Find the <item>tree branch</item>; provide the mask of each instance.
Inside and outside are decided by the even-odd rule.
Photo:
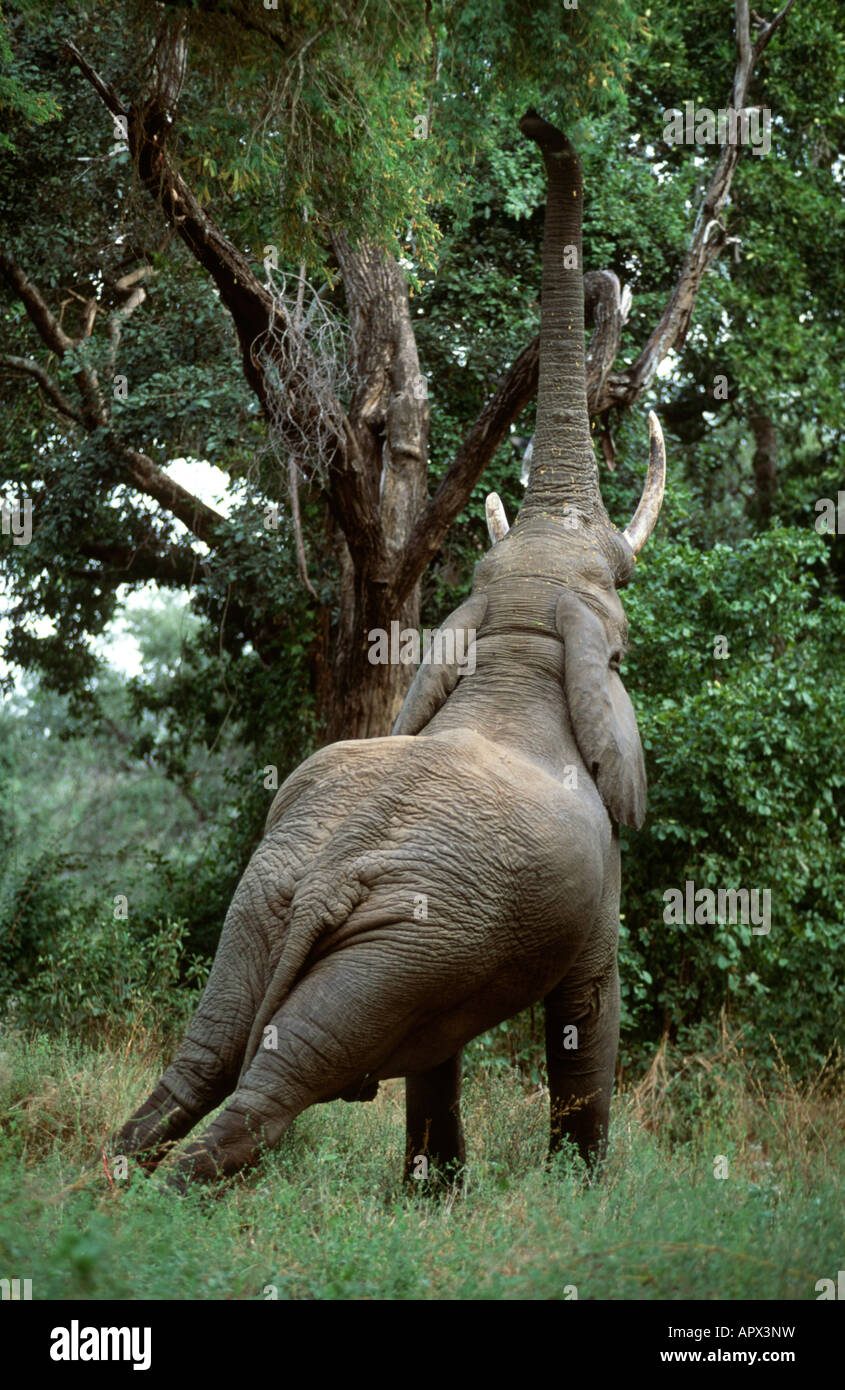
[[[0,248],[0,269],[14,293],[23,303],[29,317],[44,343],[57,357],[62,358],[80,344],[77,340],[71,339],[64,331],[38,288],[29,278],[11,252]],[[82,367],[73,374],[83,400],[82,422],[87,429],[97,428],[106,423],[108,416],[96,373],[92,368]]]
[[[64,331],[37,287],[28,277],[12,253],[0,248],[0,269],[14,292],[23,303],[28,315],[46,346],[58,356],[62,357],[75,346],[74,341]]]
[[[89,541],[78,546],[81,555],[106,567],[106,570],[70,569],[72,575],[102,582],[104,575],[115,582],[145,581],[152,580],[165,585],[189,588],[195,583],[197,575],[208,573],[208,561],[200,555],[175,547],[157,550],[144,544],[131,545]]]
[[[225,516],[197,498],[172,479],[146,455],[127,446],[110,435],[106,441],[111,453],[124,464],[130,479],[138,489],[154,499],[180,520],[200,540],[212,546],[218,538],[220,530],[228,525]]]
[[[211,276],[233,320],[240,344],[244,376],[266,410],[274,388],[267,369],[276,370],[284,381],[290,368],[284,352],[284,342],[291,325],[284,305],[258,279],[247,260],[204,211],[181,174],[173,167],[166,150],[166,136],[184,72],[183,16],[175,23],[166,22],[157,41],[154,79],[144,100],[127,108],[72,43],[65,45],[72,59],[111,112],[127,116],[130,148],[142,182],[163,214],[196,259]],[[360,557],[379,551],[381,530],[373,492],[359,454],[357,438],[339,402],[334,402],[333,417],[341,423],[337,431],[329,431],[327,466],[327,497],[353,554]],[[297,391],[289,393],[286,408],[297,412],[290,438],[281,439],[285,449],[295,449],[301,438],[300,425],[306,426],[323,407],[307,389],[308,383],[301,353],[296,376]],[[253,349],[260,338],[268,347],[260,354]]]
[[[110,315],[108,323],[108,333],[111,345],[109,357],[111,366],[114,367],[123,329],[123,324],[140,305],[146,301],[147,293],[140,280],[156,273],[151,267],[144,265],[117,280],[114,285],[118,292],[127,294],[123,304]]]
[[[213,508],[202,502],[173,480],[146,455],[129,447],[109,432],[103,440],[107,449],[124,467],[130,479],[139,490],[152,497],[179,519],[200,540],[213,545],[217,531],[227,525],[225,518]],[[90,432],[107,424],[108,418],[95,372],[84,367],[73,375],[83,397],[83,413],[76,412],[42,367],[29,359],[4,355],[0,362],[25,372],[39,382],[61,412]],[[11,255],[0,250],[0,268],[23,302],[31,319],[48,347],[60,358],[77,345],[64,332],[40,292]]]
[[[75,410],[43,367],[34,360],[7,354],[0,354],[0,367],[5,367],[10,370],[23,373],[30,376],[37,381],[44,393],[60,413],[77,424],[84,426],[82,416]]]
[[[472,491],[487,464],[504,438],[512,422],[536,394],[539,363],[539,336],[519,356],[501,380],[493,395],[482,410],[461,444],[450,467],[418,521],[408,543],[394,588],[397,601],[405,596],[417,581],[439,548],[444,534],[468,501]]]
[[[606,379],[618,354],[622,331],[630,312],[631,292],[627,285],[623,291],[617,276],[609,269],[584,274],[585,320],[594,324],[594,330],[586,352],[586,368],[588,407],[592,417],[600,412],[599,404]]]
[[[796,0],[788,0],[774,20],[765,26],[754,47],[753,56],[753,61],[755,65],[773,35],[783,22]]]
[[[129,107],[122,101],[114,90],[96,71],[87,61],[83,55],[73,42],[66,39],[64,46],[71,56],[72,60],[81,71],[109,111],[114,115],[129,118]]]
[[[311,596],[317,601],[318,596],[310,581],[307,570],[307,562],[301,523],[298,489],[298,473],[295,459],[292,454],[289,458],[288,471],[288,484],[294,533],[298,572],[301,580]]]
[[[729,193],[735,169],[742,151],[740,143],[727,140],[724,144],[698,210],[689,246],[677,282],[656,326],[635,362],[625,371],[609,375],[596,403],[599,413],[612,407],[629,408],[652,380],[660,364],[671,351],[679,351],[685,343],[698,291],[704,274],[730,240],[720,218]],[[766,25],[756,43],[751,45],[748,0],[735,0],[735,21],[737,60],[731,90],[730,106],[735,112],[745,109],[748,86],[757,62],[774,34],[786,17],[795,0],[789,0],[774,20]]]

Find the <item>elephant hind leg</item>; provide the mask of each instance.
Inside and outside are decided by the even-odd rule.
[[[238,967],[230,951],[218,953],[204,996],[174,1059],[147,1100],[132,1114],[113,1141],[113,1152],[139,1156],[142,1166],[150,1170],[154,1169],[170,1148],[235,1090],[255,1007],[254,998],[245,985],[222,987],[228,965],[230,978]]]
[[[462,1052],[460,1050],[444,1062],[428,1071],[406,1076],[406,1137],[404,1177],[408,1183],[420,1183],[423,1190],[432,1165],[443,1172],[456,1175],[465,1162],[465,1146],[460,1110]]]
[[[224,924],[222,936],[204,994],[175,1057],[146,1101],[133,1113],[112,1142],[115,1154],[140,1155],[142,1166],[153,1170],[170,1148],[235,1090],[247,1043],[264,986],[263,961],[254,959],[253,926],[262,903],[253,886],[242,881]]]
[[[151,1172],[161,1162],[170,1147],[186,1135],[195,1125],[230,1093],[234,1079],[218,1078],[216,1086],[211,1082],[194,1093],[192,1106],[177,1098],[170,1086],[173,1078],[168,1070],[148,1098],[130,1117],[112,1141],[114,1155],[136,1155],[142,1167]]]
[[[575,1142],[591,1173],[597,1170],[606,1154],[610,1105],[619,1035],[619,985],[616,958],[601,975],[587,979],[564,978],[544,999],[546,1051],[550,1095],[550,1155],[557,1151],[566,1138]]]
[[[329,956],[298,982],[272,1017],[272,1026],[231,1099],[202,1136],[179,1156],[173,1174],[174,1186],[183,1187],[189,1179],[211,1180],[228,1177],[256,1162],[264,1151],[276,1145],[295,1117],[310,1106],[353,1089],[367,1088],[405,1031],[410,1031],[414,1020],[409,1013],[405,973],[399,969],[387,984],[380,969],[380,942],[369,947]]]
[[[114,1154],[138,1155],[141,1166],[150,1171],[154,1169],[172,1145],[181,1139],[235,1089],[248,1027],[231,1028],[224,1051],[219,1051],[199,1039],[210,1036],[209,1026],[201,1005],[178,1052],[147,1100],[132,1114],[113,1141]]]

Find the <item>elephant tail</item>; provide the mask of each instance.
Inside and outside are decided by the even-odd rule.
[[[260,1048],[264,1030],[297,980],[313,947],[324,933],[341,925],[366,895],[367,890],[357,876],[342,880],[331,891],[325,883],[314,882],[315,875],[299,885],[291,916],[290,930],[250,1032],[238,1081],[239,1086]]]

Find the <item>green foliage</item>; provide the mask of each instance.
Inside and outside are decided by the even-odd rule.
[[[41,76],[36,65],[18,57],[10,40],[10,20],[0,9],[0,150],[15,151],[14,139],[8,130],[18,124],[28,127],[43,124],[56,118],[61,108],[53,94],[37,89]],[[21,4],[20,0],[13,8],[24,13],[35,9],[34,0]]]
[[[54,932],[49,953],[38,957],[36,970],[25,988],[11,996],[11,1016],[19,1025],[51,1031],[68,1030],[79,1038],[96,1039],[105,1023],[125,1030],[140,1015],[176,1032],[189,1018],[207,974],[208,961],[193,957],[186,961],[184,952],[187,929],[185,922],[171,921],[141,940],[127,921],[102,914],[100,919],[89,917],[82,931],[73,919]]]
[[[181,155],[202,195],[225,201],[258,259],[264,242],[276,244],[285,258],[328,270],[324,231],[340,224],[351,238],[364,236],[398,249],[407,243],[429,269],[436,261],[441,206],[462,203],[469,165],[497,147],[503,125],[512,127],[527,105],[540,103],[571,122],[590,104],[600,108],[624,100],[627,43],[635,28],[634,8],[627,0],[596,0],[580,9],[563,12],[556,0],[534,5],[530,25],[516,1],[412,0],[399,8],[385,0],[352,9],[336,0],[315,7],[306,0],[257,17],[234,7],[185,7],[194,79],[185,103]],[[129,8],[139,47],[161,19],[157,7],[141,0]]]
[[[75,931],[86,940],[92,922],[100,921],[118,893],[127,898],[132,939],[142,946],[166,931],[170,919],[187,922],[186,954],[213,952],[233,889],[260,834],[271,794],[263,785],[265,763],[275,763],[284,777],[284,739],[266,730],[260,756],[246,754],[224,714],[215,722],[211,709],[202,709],[182,671],[184,646],[198,621],[178,603],[159,604],[154,608],[130,611],[125,625],[139,643],[142,675],[129,682],[130,703],[122,681],[106,667],[98,685],[98,719],[75,716],[68,698],[35,688],[16,696],[0,717],[0,959],[0,993],[5,1001],[24,990],[44,989],[49,1010],[50,979],[42,970],[37,987],[38,960],[63,949]],[[186,740],[175,731],[187,728],[194,735]]]
[[[625,600],[634,642],[624,674],[635,703],[649,771],[649,818],[642,832],[626,835],[622,943],[625,1019],[629,1055],[659,1027],[679,1028],[717,1017],[721,1008],[746,1023],[762,1054],[768,1053],[768,1033],[776,1032],[791,1064],[802,1070],[818,1064],[835,1044],[843,1013],[845,866],[845,772],[837,756],[836,732],[845,717],[841,654],[845,646],[845,603],[823,585],[825,546],[820,536],[791,529],[775,529],[762,536],[705,552],[674,542],[652,541]],[[699,888],[753,888],[771,891],[771,931],[753,935],[751,925],[666,925],[663,893],[689,880]]]

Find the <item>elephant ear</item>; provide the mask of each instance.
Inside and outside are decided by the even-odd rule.
[[[565,647],[565,688],[569,711],[578,748],[612,817],[619,823],[638,828],[644,823],[646,806],[646,778],[643,753],[632,704],[618,673],[610,664],[614,651],[602,621],[584,602],[571,593],[565,593],[557,604],[556,625]]]
[[[475,593],[448,616],[435,635],[432,645],[434,652],[451,652],[455,659],[423,662],[419,668],[392,730],[392,735],[415,735],[431,720],[455,688],[463,668],[457,662],[458,644],[455,639],[438,642],[438,634],[444,635],[462,630],[475,632],[480,625],[487,607],[487,596],[483,593]],[[462,656],[469,649],[464,641]]]

